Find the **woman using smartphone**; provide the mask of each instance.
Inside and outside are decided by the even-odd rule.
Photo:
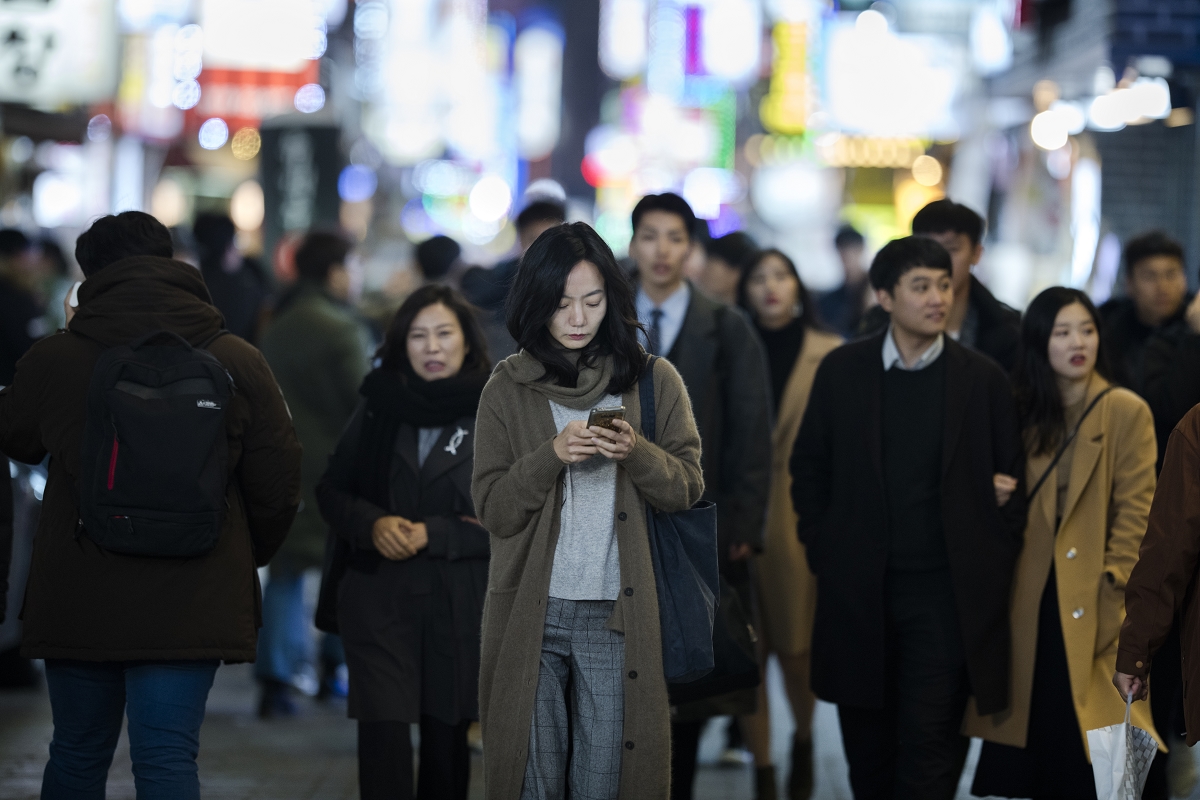
[[[525,798],[667,798],[670,744],[668,698],[663,674],[658,605],[647,534],[647,504],[665,512],[688,510],[701,497],[700,441],[684,386],[674,367],[660,358],[652,366],[657,421],[654,445],[640,435],[639,379],[648,362],[639,344],[633,288],[603,240],[585,223],[556,226],[541,235],[522,258],[507,304],[507,325],[522,351],[500,363],[484,392],[479,411],[473,495],[480,519],[492,536],[492,562],[484,617],[480,693],[486,795],[493,800]],[[614,429],[585,426],[591,408],[623,406],[627,416],[613,421]]]
[[[413,798],[413,763],[409,724],[419,723],[421,734],[418,798],[466,799],[470,764],[466,729],[478,716],[479,635],[487,577],[490,539],[476,518],[470,495],[477,408],[490,368],[483,336],[470,305],[453,289],[432,284],[415,291],[398,310],[378,354],[380,365],[363,380],[363,398],[341,439],[316,492],[324,518],[348,546],[344,575],[337,590],[337,623],[344,643],[349,674],[348,715],[358,721],[359,790],[363,800]]]
[[[1124,610],[1124,586],[1137,559],[1155,487],[1156,440],[1150,408],[1139,396],[1106,381],[1097,313],[1086,293],[1057,286],[1040,293],[1027,308],[1022,327],[1022,350],[1014,378],[1027,449],[1026,488],[1030,492],[1029,517],[1013,589],[1010,706],[1003,714],[983,718],[968,712],[966,733],[985,739],[972,790],[975,795],[1069,800],[1097,797],[1086,748],[1086,731],[1124,721],[1126,704],[1111,684]],[[1133,703],[1132,724],[1155,734],[1148,703]]]
[[[747,262],[738,290],[738,304],[749,312],[767,353],[775,412],[771,488],[763,553],[754,560],[754,576],[761,618],[760,659],[765,672],[767,655],[774,653],[778,658],[795,722],[788,790],[788,800],[807,800],[813,790],[812,719],[816,699],[809,686],[811,636],[816,600],[816,580],[808,569],[804,549],[796,536],[797,520],[792,501],[789,462],[816,372],[824,356],[842,344],[842,338],[818,329],[814,305],[793,261],[776,248],[758,252]],[[771,760],[770,717],[765,676],[759,688],[758,712],[742,719],[746,739],[755,758],[759,798],[774,797],[775,775]]]

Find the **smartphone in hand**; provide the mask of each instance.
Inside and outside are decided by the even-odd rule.
[[[625,406],[610,408],[596,408],[591,410],[588,417],[587,426],[591,427],[595,426],[609,429],[614,431],[618,430],[614,423],[615,420],[624,420],[625,416]]]

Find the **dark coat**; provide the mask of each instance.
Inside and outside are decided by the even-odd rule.
[[[889,541],[882,453],[882,334],[843,346],[826,357],[819,368],[791,460],[792,494],[799,520],[799,535],[818,583],[812,651],[812,686],[818,697],[834,703],[876,708],[884,705],[885,669],[885,586]],[[971,686],[981,713],[996,713],[1008,705],[1009,607],[1015,561],[1021,549],[1026,510],[1023,451],[1016,408],[1008,380],[995,363],[946,338],[946,384],[941,501],[944,530]],[[1020,485],[1004,508],[997,508],[993,482],[995,472],[1019,477]]]
[[[1154,657],[1178,619],[1182,655],[1184,713],[1189,747],[1200,741],[1200,692],[1196,688],[1200,675],[1200,594],[1197,590],[1197,577],[1200,566],[1200,405],[1187,413],[1171,433],[1137,561],[1125,586],[1124,601],[1126,616],[1121,628],[1115,670],[1147,679]]]
[[[971,347],[995,360],[1010,375],[1015,368],[1020,349],[1021,333],[1021,317],[1019,312],[1000,301],[972,274],[970,278],[969,308],[976,318],[975,340]],[[887,327],[891,317],[879,306],[875,306],[864,315],[859,334],[868,335],[877,333]]]
[[[0,457],[0,625],[6,618],[6,607],[9,582],[9,573],[12,561],[14,522],[14,509],[11,472],[5,460]]]
[[[12,382],[17,361],[23,356],[38,338],[46,333],[42,310],[32,294],[0,275],[0,387]]]
[[[705,486],[704,499],[715,502],[718,510],[719,557],[726,560],[730,544],[748,543],[761,552],[769,495],[772,445],[771,396],[766,356],[760,340],[742,311],[707,298],[693,287],[683,324],[667,358],[678,370],[688,391],[702,443],[702,466]]]
[[[0,450],[20,462],[39,463],[49,452],[50,466],[25,600],[22,654],[27,657],[93,660],[193,659],[254,660],[262,607],[256,567],[267,564],[286,536],[299,502],[300,448],[278,387],[261,353],[234,335],[221,336],[207,348],[230,373],[237,388],[226,410],[228,445],[228,513],[214,551],[188,560],[119,555],[101,550],[88,537],[77,535],[77,491],[86,396],[95,362],[104,348],[128,342],[147,332],[165,328],[199,346],[223,327],[220,313],[211,305],[199,272],[188,264],[159,257],[135,257],[112,264],[85,281],[79,292],[79,310],[66,331],[39,341],[18,364],[15,382],[0,394]]]
[[[316,491],[321,511],[332,530],[350,546],[346,571],[337,594],[337,617],[350,671],[349,715],[356,720],[418,722],[423,712],[452,725],[463,719],[477,719],[481,620],[487,587],[489,535],[479,524],[462,519],[476,516],[471,497],[475,419],[467,416],[445,427],[423,466],[418,467],[418,431],[410,424],[401,424],[390,466],[390,508],[383,509],[359,495],[359,470],[365,467],[358,455],[365,408],[363,403],[353,416]],[[390,514],[426,524],[429,546],[407,561],[389,561],[376,552],[371,536],[375,521]]]

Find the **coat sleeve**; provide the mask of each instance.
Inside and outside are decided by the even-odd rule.
[[[1155,420],[1161,459],[1172,430],[1191,408],[1200,402],[1200,336],[1191,333],[1182,321],[1178,326],[1156,333],[1146,344],[1144,354],[1145,397],[1151,407]]]
[[[424,521],[428,537],[427,553],[431,556],[452,561],[466,559],[487,559],[490,555],[490,541],[488,532],[478,523],[469,522],[457,516],[439,515],[426,517]]]
[[[522,425],[529,416],[505,401],[503,387],[495,375],[485,388],[481,398],[477,418],[472,487],[472,498],[479,519],[490,534],[502,538],[508,538],[525,531],[532,518],[542,510],[564,467],[554,450],[552,437],[533,450],[517,457],[508,433],[508,425]]]
[[[620,465],[628,474],[644,500],[661,511],[672,512],[687,510],[700,500],[704,489],[701,462],[701,443],[688,396],[681,377],[671,364],[660,358],[654,364],[656,401],[655,412],[657,420],[656,443],[650,443],[640,436],[636,438],[633,450]]]
[[[282,544],[291,526],[300,502],[301,470],[301,449],[285,401],[268,365],[258,350],[236,338],[227,336],[223,340],[236,340],[239,344],[243,368],[238,370],[237,380],[238,390],[244,394],[250,408],[250,420],[242,435],[242,454],[236,473],[246,509],[248,526],[253,543],[255,559],[259,566],[265,566]]]
[[[1123,673],[1144,677],[1149,673],[1153,657],[1168,635],[1176,615],[1182,610],[1200,559],[1200,487],[1196,484],[1200,470],[1200,453],[1197,448],[1195,434],[1200,412],[1192,411],[1170,436],[1138,558],[1125,588],[1126,617],[1121,629],[1116,669]]]
[[[326,523],[353,548],[360,551],[375,551],[372,533],[375,521],[388,514],[386,510],[358,495],[355,490],[358,448],[366,402],[361,402],[353,414],[328,462],[328,466],[315,491],[321,514]]]
[[[817,369],[809,399],[793,449],[789,464],[792,477],[792,498],[795,511],[798,516],[798,537],[807,549],[810,567],[816,573],[813,555],[824,519],[832,502],[833,451],[832,444],[832,408],[831,403],[833,380],[831,361],[827,358]]]
[[[1125,586],[1138,559],[1138,551],[1145,533],[1156,482],[1157,447],[1152,416],[1149,407],[1139,399],[1132,403],[1135,413],[1117,433],[1119,438],[1113,443],[1115,447],[1114,480],[1111,492],[1110,518],[1104,568],[1112,576],[1115,586],[1121,588]]]
[[[30,464],[41,463],[47,452],[42,441],[40,423],[44,386],[41,377],[46,373],[37,362],[40,349],[36,347],[17,362],[14,381],[0,392],[0,451],[15,460]]]
[[[992,447],[994,458],[993,472],[1008,475],[1017,478],[1017,487],[1010,499],[999,511],[1005,529],[1018,545],[1023,541],[1027,522],[1028,502],[1025,469],[1025,455],[1018,410],[1010,382],[1000,368],[989,361],[991,375]]]
[[[724,374],[719,381],[719,390],[727,394],[722,406],[726,417],[722,422],[722,450],[720,454],[720,496],[716,498],[720,520],[718,528],[722,535],[722,553],[731,544],[750,544],[757,552],[762,549],[771,478],[772,436],[771,404],[768,371],[764,349],[745,316],[737,310],[725,308],[721,330],[725,361]]]

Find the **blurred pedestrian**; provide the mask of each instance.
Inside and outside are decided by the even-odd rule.
[[[740,230],[712,240],[708,243],[704,270],[698,282],[700,288],[709,298],[732,306],[738,302],[738,286],[743,276],[746,263],[759,249],[753,238]]]
[[[912,225],[913,234],[934,239],[949,252],[953,266],[954,302],[947,315],[946,334],[960,344],[991,357],[1009,374],[1015,368],[1020,344],[1020,314],[997,299],[971,272],[983,256],[984,219],[967,206],[944,199],[930,203],[916,213]],[[881,307],[874,307],[864,314],[861,332],[865,334],[878,332],[887,325],[887,312]]]
[[[823,358],[843,343],[841,337],[822,331],[815,322],[814,305],[793,261],[777,249],[764,250],[746,262],[738,293],[740,306],[749,313],[767,354],[775,422],[772,441],[771,486],[763,551],[754,561],[755,590],[760,611],[759,648],[765,676],[759,688],[757,713],[742,720],[757,768],[758,798],[774,797],[775,771],[772,765],[770,713],[766,691],[765,668],[769,653],[777,655],[795,725],[792,742],[790,774],[787,783],[789,800],[808,800],[813,786],[812,722],[815,700],[810,687],[812,625],[816,602],[816,581],[806,564],[803,546],[796,537],[797,521],[791,498],[788,462],[807,406],[815,373]]]
[[[368,370],[369,334],[347,303],[350,284],[346,263],[353,245],[339,233],[314,231],[307,234],[294,255],[298,279],[262,337],[261,348],[284,394],[304,453],[302,468],[302,505],[289,536],[272,563],[263,598],[263,623],[255,672],[260,685],[259,716],[289,716],[297,711],[290,692],[297,681],[304,682],[314,657],[310,618],[304,603],[304,573],[322,566],[328,529],[319,512],[315,490],[328,461],[359,400],[358,390]],[[337,636],[324,636],[319,653],[318,696],[324,698],[346,693],[336,673],[345,660]]]
[[[479,636],[487,581],[489,537],[476,518],[470,495],[477,407],[490,370],[484,339],[471,307],[450,287],[428,285],[415,291],[398,310],[379,353],[379,366],[364,380],[358,404],[317,491],[323,515],[340,541],[341,566],[326,575],[344,572],[339,585],[322,587],[337,598],[336,620],[344,642],[350,678],[349,716],[358,721],[359,786],[362,800],[413,798],[413,761],[409,724],[420,723],[421,739],[417,798],[466,800],[470,768],[467,727],[478,716]]]
[[[243,255],[236,245],[236,228],[231,218],[224,214],[204,212],[196,215],[193,225],[193,235],[199,259],[200,269],[214,304],[224,316],[226,329],[249,342],[256,343],[265,315],[270,286],[261,264],[257,260]]]
[[[870,287],[866,268],[864,264],[865,238],[853,226],[846,224],[840,227],[835,236],[834,243],[843,270],[843,283],[836,288],[817,297],[817,305],[822,321],[843,337],[852,338],[857,335],[867,306]]]
[[[667,799],[670,780],[669,703],[662,668],[661,636],[654,575],[647,536],[647,503],[665,513],[691,508],[701,497],[700,444],[685,386],[670,363],[660,358],[652,365],[657,425],[654,444],[637,435],[640,422],[639,380],[647,359],[638,341],[633,289],[605,242],[585,223],[555,227],[539,237],[521,261],[508,304],[509,327],[523,351],[499,364],[480,402],[472,491],[478,516],[492,536],[492,563],[483,625],[480,691],[486,797],[496,800],[574,797]],[[585,425],[591,409],[624,406],[624,417],[611,429]]]
[[[1025,524],[1024,480],[1013,489],[1008,478],[1023,475],[1023,457],[1017,413],[1008,379],[995,362],[962,346],[944,333],[953,300],[952,261],[945,248],[930,238],[915,236],[890,242],[874,257],[870,281],[892,322],[885,331],[844,346],[828,355],[819,366],[791,461],[792,493],[809,567],[819,582],[812,646],[812,688],[818,697],[837,704],[853,794],[859,799],[897,797],[954,798],[969,743],[959,732],[970,692],[981,714],[998,713],[1009,707],[1009,611],[1013,572]]]
[[[1097,312],[1086,293],[1056,286],[1036,296],[1024,316],[1022,353],[1014,380],[1026,445],[1026,485],[1033,488],[1024,544],[1018,559],[1013,593],[1010,704],[1004,714],[988,717],[968,713],[966,733],[985,739],[972,789],[973,795],[1065,800],[1095,800],[1096,790],[1086,744],[1086,731],[1123,722],[1126,703],[1111,689],[1119,632],[1124,616],[1124,589],[1137,557],[1154,491],[1156,450],[1152,415],[1146,403],[1134,393],[1108,383]],[[1132,707],[1133,724],[1154,733],[1149,703],[1139,702]]]
[[[667,358],[678,370],[691,399],[702,442],[702,463],[705,480],[705,499],[716,502],[718,518],[718,555],[721,572],[746,608],[753,607],[748,558],[761,551],[770,484],[771,440],[770,390],[764,349],[743,311],[708,299],[684,278],[683,265],[693,247],[694,213],[685,200],[674,193],[642,197],[632,212],[633,237],[628,248],[637,268],[637,316],[647,334],[647,351]],[[673,719],[672,798],[691,798],[698,742],[707,718],[718,715],[754,713],[757,694],[750,690],[679,708]]]
[[[1113,680],[1119,699],[1131,695],[1136,700],[1145,699],[1155,664],[1169,656],[1160,650],[1178,616],[1183,658],[1182,668],[1186,682],[1194,687],[1200,678],[1200,638],[1197,623],[1200,618],[1200,594],[1197,590],[1197,577],[1200,573],[1200,406],[1193,407],[1172,432],[1150,511],[1144,539],[1124,593],[1126,616],[1121,628]],[[1200,741],[1200,694],[1194,692],[1184,700],[1188,748]]]
[[[44,310],[37,300],[29,284],[29,276],[21,261],[28,256],[30,241],[20,230],[3,228],[0,232],[0,387],[10,384],[13,379],[17,362],[34,343],[49,332],[43,316]]]
[[[457,285],[465,267],[461,259],[462,247],[452,238],[442,235],[438,235],[421,242],[415,249],[415,258],[424,283],[438,283],[446,285]]]
[[[68,312],[68,330],[37,343],[20,363],[14,382],[0,394],[0,450],[16,460],[36,464],[50,453],[50,470],[23,612],[23,655],[44,659],[55,728],[42,787],[42,798],[101,797],[125,716],[138,797],[200,798],[196,759],[206,701],[218,664],[254,660],[258,598],[256,567],[265,565],[284,540],[299,502],[300,452],[281,393],[259,351],[234,335],[221,335],[222,320],[195,268],[173,260],[170,232],[150,215],[132,211],[100,218],[78,238],[75,255],[85,275],[76,310]],[[156,441],[151,430],[118,430],[99,470],[82,461],[85,426],[92,428],[88,397],[94,366],[106,351],[162,329],[217,358],[237,388],[228,401],[207,399],[198,387],[117,386],[109,395],[128,395],[125,408],[138,409],[181,391],[201,393],[201,400],[172,404],[170,415],[154,404],[162,421],[189,408],[223,414],[227,461],[215,475],[205,472],[197,482],[222,484],[225,510],[213,549],[186,557],[130,555],[98,545],[107,531],[81,524],[80,481],[84,470],[120,481],[124,498],[139,487],[171,479],[169,466],[160,474],[136,473],[134,464],[180,460],[192,442]],[[144,544],[184,545],[166,537],[164,526],[130,508],[130,516],[113,517],[107,535],[114,536],[136,524],[151,532]],[[179,479],[155,494],[164,501],[194,491],[190,483]]]
[[[478,266],[472,267],[465,272],[461,280],[464,297],[482,311],[483,328],[488,342],[489,353],[497,362],[516,352],[516,344],[508,330],[505,318],[505,303],[521,257],[544,231],[564,223],[566,219],[565,206],[557,200],[539,199],[528,204],[517,216],[515,221],[518,237],[519,256],[501,262],[490,269]]]
[[[38,296],[45,310],[45,326],[47,333],[64,328],[66,323],[64,308],[64,300],[70,292],[74,282],[73,271],[58,243],[52,238],[46,237],[39,240],[35,247],[37,254]]]

